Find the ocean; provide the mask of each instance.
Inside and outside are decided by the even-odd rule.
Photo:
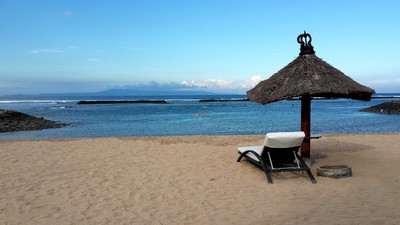
[[[64,122],[71,125],[63,128],[29,131],[0,133],[0,140],[40,139],[55,138],[109,137],[114,136],[164,136],[187,135],[243,135],[264,134],[268,132],[293,131],[300,129],[300,101],[294,100],[281,101],[265,105],[244,101],[208,102],[198,102],[202,99],[223,99],[227,100],[244,99],[245,95],[205,95],[201,96],[99,96],[92,97],[86,96],[42,96],[0,97],[0,109],[10,109],[51,120]],[[375,98],[370,101],[358,101],[346,99],[325,100],[327,99],[312,100],[311,121],[311,133],[315,135],[319,134],[400,132],[400,115],[392,115],[361,112],[359,110],[388,101],[400,99],[400,94],[381,94],[380,97],[396,97],[394,98]],[[106,104],[82,105],[76,103],[81,100],[166,100],[168,104]]]

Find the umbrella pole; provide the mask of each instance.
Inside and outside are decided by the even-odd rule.
[[[311,107],[311,97],[308,95],[306,95],[301,97],[301,129],[305,134],[305,138],[302,144],[301,149],[301,157],[308,158],[310,158],[310,127]]]

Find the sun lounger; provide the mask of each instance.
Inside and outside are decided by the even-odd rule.
[[[302,158],[298,155],[298,151],[305,137],[304,132],[277,132],[275,133],[267,133],[263,145],[261,146],[238,147],[238,151],[240,155],[236,162],[240,162],[243,157],[245,157],[249,161],[263,169],[266,175],[268,183],[272,183],[272,179],[271,176],[273,172],[296,171],[306,171],[313,184],[317,182],[310,170]]]

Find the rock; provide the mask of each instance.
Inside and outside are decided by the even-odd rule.
[[[80,101],[76,104],[167,104],[168,102],[164,100],[92,100],[94,101],[87,100],[83,100],[81,101]]]
[[[400,101],[389,101],[391,102],[386,102],[378,105],[372,106],[371,107],[360,110],[360,111],[365,112],[377,113],[388,114],[400,114]]]
[[[20,112],[9,110],[0,110],[0,132],[26,131],[29,130],[39,130],[53,128],[59,128],[67,126],[68,124],[48,120],[28,115]]]

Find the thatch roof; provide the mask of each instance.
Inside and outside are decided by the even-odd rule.
[[[294,97],[308,95],[312,97],[326,97],[349,98],[359,100],[370,100],[372,95],[375,91],[356,82],[337,69],[325,62],[314,54],[305,54],[298,57],[268,79],[261,82],[254,88],[247,92],[247,98],[251,101],[265,104],[286,99],[290,99]]]

